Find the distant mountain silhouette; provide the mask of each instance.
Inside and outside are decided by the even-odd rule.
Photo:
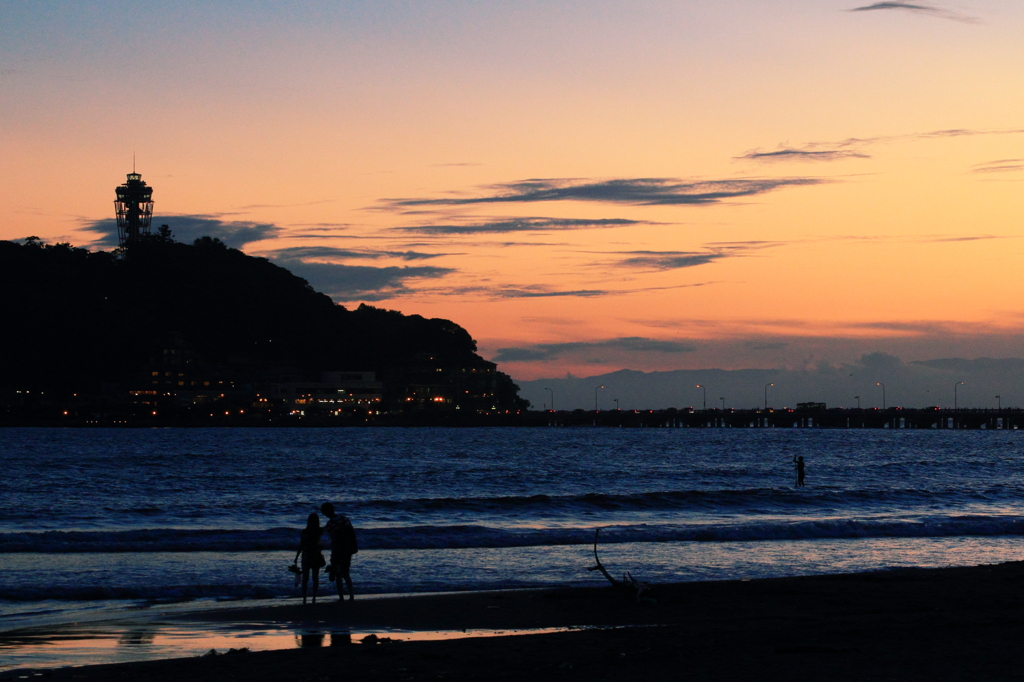
[[[476,342],[465,329],[446,319],[431,319],[363,305],[351,311],[312,289],[307,282],[265,259],[249,256],[207,236],[189,245],[175,242],[166,228],[122,254],[94,252],[64,244],[47,245],[31,237],[24,244],[0,240],[0,316],[4,331],[0,336],[0,388],[80,392],[111,384],[129,386],[166,361],[167,353],[181,353],[206,374],[226,377],[237,384],[281,380],[312,380],[325,371],[358,370],[378,372],[396,401],[403,385],[420,381],[415,375],[425,363],[465,372],[490,370],[493,385],[478,402],[508,410],[526,406],[512,380],[476,354]]]
[[[794,408],[804,402],[825,402],[829,407],[862,408],[883,407],[882,383],[886,386],[887,407],[923,408],[932,406],[983,409],[1018,407],[1024,405],[1024,358],[951,358],[904,362],[900,358],[880,352],[864,353],[858,360],[838,365],[823,365],[802,369],[694,369],[644,372],[626,369],[586,377],[566,376],[519,381],[522,395],[538,407],[549,404],[553,392],[557,409],[611,410],[618,406],[624,409],[711,408],[726,408],[751,409],[767,406]],[[697,385],[707,386],[706,392]]]

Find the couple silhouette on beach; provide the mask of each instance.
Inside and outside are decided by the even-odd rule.
[[[330,564],[326,568],[329,581],[336,581],[340,601],[344,601],[344,584],[348,590],[350,600],[354,599],[353,585],[350,575],[351,556],[359,551],[355,531],[350,521],[345,515],[336,513],[333,504],[326,502],[321,505],[320,510],[328,519],[327,523],[321,528],[319,514],[311,513],[308,517],[306,526],[300,534],[300,542],[291,571],[301,572],[303,605],[307,603],[307,596],[310,574],[313,582],[312,595],[312,603],[315,604],[318,590],[320,568],[326,565],[320,546],[322,536],[326,534],[330,540],[331,555]],[[295,567],[301,557],[301,570]]]

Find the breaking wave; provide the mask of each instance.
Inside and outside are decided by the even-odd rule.
[[[664,524],[619,525],[606,527],[601,536],[602,543],[630,543],[683,541],[720,542],[864,538],[890,538],[1024,535],[1024,516],[936,515],[927,517],[901,518],[782,520],[684,525]],[[153,528],[140,530],[106,531],[57,531],[6,533],[0,534],[0,553],[165,552],[245,552],[295,550],[298,532],[293,528],[273,528],[262,530],[202,530]],[[597,526],[568,528],[497,528],[484,525],[467,524],[446,526],[409,526],[359,529],[360,548],[368,550],[459,549],[590,544]]]

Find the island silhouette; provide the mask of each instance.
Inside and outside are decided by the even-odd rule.
[[[19,422],[19,415],[137,420],[143,417],[190,417],[269,413],[297,416],[368,417],[383,413],[505,413],[528,408],[512,379],[476,353],[476,342],[464,328],[449,320],[410,315],[363,304],[352,310],[336,303],[284,268],[229,247],[217,238],[202,237],[189,244],[177,242],[167,225],[115,251],[92,251],[65,243],[47,244],[32,236],[20,243],[0,240],[0,318],[6,331],[0,337],[0,394],[7,422]]]

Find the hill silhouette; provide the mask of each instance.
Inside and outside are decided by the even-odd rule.
[[[0,241],[0,313],[6,332],[0,335],[0,388],[61,393],[142,386],[141,379],[167,363],[168,353],[187,360],[195,372],[226,379],[236,385],[285,380],[315,380],[322,372],[350,370],[373,371],[384,380],[388,399],[397,403],[425,364],[465,371],[490,369],[491,389],[475,390],[481,404],[464,407],[514,409],[525,407],[512,380],[476,354],[476,343],[465,329],[446,319],[431,319],[363,305],[351,311],[311,288],[304,280],[265,259],[249,256],[207,236],[189,244],[178,243],[164,227],[160,233],[131,246],[125,253],[95,252],[65,244],[47,245],[32,237],[21,243]]]

